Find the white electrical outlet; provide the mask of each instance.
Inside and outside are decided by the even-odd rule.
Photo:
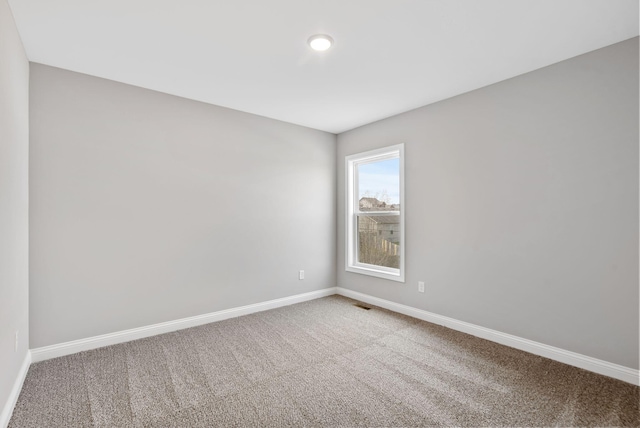
[[[418,291],[422,293],[426,292],[425,291],[425,283],[421,281],[419,281],[418,284]]]
[[[299,273],[299,280],[304,280],[305,278],[305,272],[304,270],[300,270]]]
[[[15,339],[14,352],[17,352],[18,348],[18,331],[15,331]]]

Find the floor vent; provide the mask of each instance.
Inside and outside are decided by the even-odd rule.
[[[371,308],[359,303],[357,303],[353,305],[355,306],[362,309],[366,310],[370,310]]]

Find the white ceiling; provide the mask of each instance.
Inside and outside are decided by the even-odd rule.
[[[9,0],[29,60],[336,133],[481,87],[638,35],[638,0],[204,0]],[[335,47],[324,53],[312,52],[306,44],[309,35],[327,33],[335,39]]]

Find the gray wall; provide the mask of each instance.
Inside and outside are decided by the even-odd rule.
[[[206,313],[335,286],[336,135],[42,65],[31,64],[31,273],[30,318],[32,348]],[[306,280],[298,281],[299,269],[306,271]]]
[[[6,0],[0,0],[0,411],[4,407],[28,349],[29,342],[28,329],[28,239],[28,166],[29,136],[29,64]],[[18,352],[14,351],[15,331],[19,331],[19,343]]]
[[[344,247],[338,244],[338,285],[346,288],[637,369],[639,344],[638,285],[638,39],[636,38],[481,89],[338,135],[338,242],[344,241],[344,156],[393,144],[406,143],[406,285],[344,271]],[[417,293],[417,281],[426,281],[426,294]]]

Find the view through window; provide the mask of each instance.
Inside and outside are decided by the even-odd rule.
[[[357,216],[358,228],[358,261],[362,263],[400,269],[400,205],[399,201],[400,191],[399,175],[400,171],[400,165],[399,158],[393,158],[357,165],[358,200],[359,212]]]

